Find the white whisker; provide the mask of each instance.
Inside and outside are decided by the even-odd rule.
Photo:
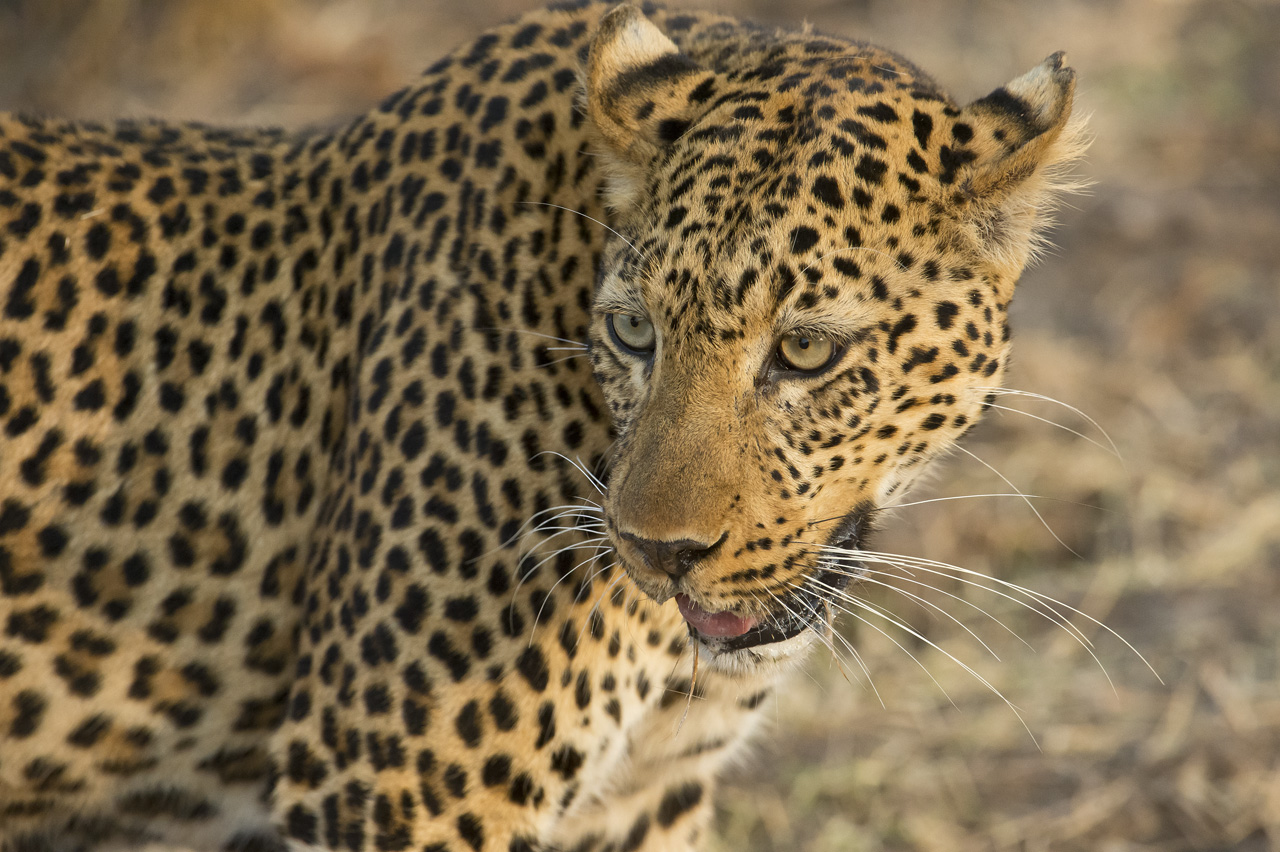
[[[487,556],[511,545],[519,539],[529,533],[529,529],[539,517],[554,512],[566,510],[603,513],[603,509],[597,504],[585,498],[578,497],[582,505],[572,504],[567,504],[551,507],[534,513],[509,537],[495,548],[482,555]]]
[[[902,563],[921,571],[951,577],[960,582],[977,587],[1020,604],[1067,629],[1096,660],[1092,650],[1093,644],[1073,622],[1055,608],[1061,608],[1091,623],[1117,640],[1142,661],[1161,684],[1165,683],[1151,664],[1135,647],[1113,628],[1073,606],[1040,592],[984,573],[934,560],[870,551],[844,551],[846,558],[882,561],[886,564]],[[1013,591],[1044,608],[1032,606],[1027,602],[969,578],[975,577]]]
[[[1100,425],[1096,420],[1078,408],[1055,398],[1045,395],[1028,391],[1001,387],[979,387],[974,390],[988,393],[1017,396],[1044,401],[1064,408],[1082,418],[1097,430],[1107,441],[1113,454],[1123,462],[1123,457],[1108,433]]]
[[[597,490],[602,495],[607,492],[607,487],[603,480],[595,473],[587,468],[587,467],[582,461],[580,457],[575,457],[576,465],[578,468]]]
[[[881,707],[887,709],[884,699],[876,686],[868,667],[862,657],[850,641],[829,625],[828,632],[830,638],[826,640],[827,647],[832,648],[833,656],[838,661],[838,656],[832,641],[838,641],[848,652],[866,677],[868,686],[874,695]]]
[[[584,566],[588,566],[598,561],[613,550],[609,545],[592,544],[584,541],[583,548],[589,550],[596,550],[595,554],[580,561],[571,569],[563,574],[547,591],[547,595],[535,616],[533,624],[529,632],[529,644],[532,645],[534,634],[543,612],[552,594],[558,586]],[[587,580],[593,579],[596,574],[592,574]],[[608,541],[603,536],[601,540]]]
[[[881,608],[850,595],[848,602],[887,621],[942,654],[999,698],[1006,705],[1019,721],[1039,750],[1039,743],[1018,708],[997,688],[988,680],[973,668],[920,633]],[[958,707],[946,691],[926,667],[899,643],[877,626],[843,606],[838,607],[879,632],[908,654],[929,676],[953,705]],[[818,581],[814,584],[834,594],[841,591]]]
[[[613,588],[621,582],[626,576],[625,571],[618,571],[616,576],[608,582],[599,596],[598,595],[584,618],[583,624],[574,643],[575,647],[580,643],[590,625],[592,615],[596,613],[606,596],[610,595]],[[617,566],[617,562],[612,562],[608,565],[603,567],[596,575],[597,576]]]
[[[1047,596],[1030,596],[1025,600],[971,579],[947,573],[947,569],[954,571],[969,571],[948,564],[914,557],[903,557],[893,554],[883,554],[870,551],[859,551],[856,557],[846,556],[842,557],[855,562],[858,569],[865,562],[887,565],[909,573],[914,569],[926,573],[950,578],[965,585],[983,590],[1030,610],[1071,634],[1075,640],[1091,653],[1093,643],[1069,619],[1056,609],[1054,605],[1071,608]],[[970,571],[973,575],[997,584],[1005,582],[980,572]]]
[[[1113,445],[1109,447],[1079,431],[1050,419],[1023,410],[991,403],[988,407],[1001,411],[1022,415],[1065,431],[1082,439],[1113,455],[1123,462],[1122,458]]]
[[[586,357],[586,353],[580,353],[578,354],[561,357],[535,366],[541,367],[547,367],[581,358]]]
[[[640,257],[647,262],[649,258],[629,240],[615,229],[589,215],[568,207],[547,202],[524,201],[516,203],[531,206],[542,206],[562,210],[579,216],[600,226],[614,235],[630,248]]]
[[[893,503],[880,507],[885,510],[912,507],[931,503],[981,498],[1012,498],[1042,500],[1068,504],[1105,512],[1110,511],[1100,506],[1041,495],[1020,493],[985,493],[975,494],[947,496],[917,500],[905,503]],[[845,516],[838,516],[829,520],[836,520]],[[822,523],[825,521],[817,521],[810,524]]]
[[[583,342],[547,334],[529,329],[514,327],[485,327],[475,329],[478,331],[485,331],[508,332],[532,336],[566,344],[570,347],[576,348],[587,349],[587,344]]]
[[[907,655],[929,678],[952,706],[958,708],[951,696],[924,664],[909,650],[880,627],[846,607],[835,605],[835,609],[866,625],[886,638]],[[934,644],[916,634],[910,627],[887,612],[864,600],[854,598],[850,603],[879,617],[908,633],[913,634],[928,644]],[[819,581],[816,585],[830,591],[835,591]]]
[[[598,517],[585,507],[565,506],[546,510],[536,514],[544,514],[549,511],[560,511],[557,515],[540,521],[537,526],[523,534],[522,538],[533,535],[549,533],[532,546],[522,552],[516,562],[517,569],[520,573],[512,595],[513,602],[526,581],[535,575],[545,563],[555,558],[561,553],[581,546],[593,548],[608,547],[602,518]],[[585,538],[581,541],[558,547],[526,569],[520,570],[526,559],[531,558],[557,539],[572,533],[582,534]],[[556,521],[574,518],[579,522],[569,526],[558,526]]]
[[[607,541],[607,536],[599,535],[582,541],[572,543],[559,547],[538,561],[528,572],[530,576],[537,573],[543,565],[557,557],[562,553],[582,547],[610,547],[602,543]],[[580,531],[576,528],[564,528],[557,536],[570,532]],[[537,551],[530,551],[530,555]]]
[[[869,687],[882,707],[886,707],[884,700],[875,684],[870,672],[861,656],[848,640],[834,630],[831,618],[828,617],[827,631],[820,633],[815,630],[815,635],[822,644],[830,651],[832,658],[840,669],[843,676],[848,680],[843,668],[840,664],[839,649],[835,646],[835,641],[839,641],[850,654],[868,680],[865,688]],[[804,620],[786,601],[786,594],[777,596],[777,603],[792,617],[798,620]],[[830,616],[830,604],[827,604],[828,610]]]
[[[1035,651],[1034,647],[1002,620],[984,608],[960,595],[953,593],[927,582],[899,573],[880,571],[862,566],[860,569],[863,573],[891,579],[900,580],[938,593],[952,599],[969,607],[999,626],[1029,649]],[[905,591],[896,587],[880,582],[880,584],[899,592]],[[911,575],[910,569],[904,568],[905,573]],[[1026,603],[1018,601],[1019,605],[1027,607]]]
[[[535,454],[535,458],[542,455],[552,455],[560,458],[579,471],[598,492],[603,495],[606,490],[602,481],[593,473],[579,460],[572,459],[560,452],[553,450],[546,450]]]
[[[967,633],[999,662],[1000,658],[998,654],[970,628],[953,615],[935,603],[919,595],[863,574],[863,582],[892,590],[916,602],[923,607],[930,609],[949,619]],[[874,573],[883,576],[895,576],[882,572],[866,572],[869,574]],[[837,596],[843,598],[849,593],[841,592]],[[935,587],[920,583],[931,589]],[[911,582],[920,582],[907,580]]]
[[[956,449],[977,461],[997,476],[1015,492],[1019,495],[1045,528],[1058,543],[1068,551],[1078,558],[1083,558],[1075,550],[1065,543],[1051,527],[1028,497],[1010,480],[993,466],[966,448],[960,445],[955,445]]]

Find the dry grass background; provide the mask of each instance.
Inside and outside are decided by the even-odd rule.
[[[1263,0],[1066,0],[1058,3],[926,0],[726,0],[714,6],[765,21],[798,22],[892,46],[924,65],[963,100],[980,95],[1062,47],[1080,73],[1079,104],[1093,114],[1097,139],[1085,170],[1097,185],[1062,214],[1055,253],[1024,277],[1015,310],[1016,358],[1008,386],[1049,395],[1083,409],[1107,430],[1123,457],[1027,416],[997,412],[966,446],[1027,492],[1055,498],[1036,503],[1071,555],[1017,499],[956,500],[902,509],[877,542],[886,549],[945,560],[1036,589],[1104,620],[1151,660],[1164,685],[1121,642],[1080,620],[1100,665],[1063,630],[993,594],[945,587],[1001,619],[1030,649],[967,604],[935,594],[932,599],[977,632],[1002,658],[998,662],[954,623],[899,596],[869,594],[908,620],[921,635],[972,666],[1019,709],[1022,719],[971,675],[919,639],[889,628],[892,640],[847,618],[846,629],[871,674],[818,659],[780,700],[756,757],[735,772],[719,820],[718,850],[1260,850],[1280,848],[1280,267],[1280,4]],[[68,0],[0,1],[0,107],[84,116],[153,115],[298,126],[360,112],[451,46],[530,5],[513,0]],[[918,498],[1008,491],[1007,486],[980,464],[960,453]],[[1104,440],[1087,422],[1058,406],[1010,396],[1006,403]]]

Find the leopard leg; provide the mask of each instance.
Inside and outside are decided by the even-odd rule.
[[[584,792],[553,835],[551,848],[568,852],[675,851],[701,849],[712,816],[715,786],[725,765],[743,753],[760,721],[760,706],[771,695],[780,674],[774,671],[742,673],[711,669],[705,656],[699,663],[700,670],[693,677],[687,654],[678,672],[668,678],[664,692],[645,719],[631,731],[627,757],[614,776],[596,790]]]

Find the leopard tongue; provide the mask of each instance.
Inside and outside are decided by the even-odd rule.
[[[708,612],[692,601],[687,595],[677,594],[676,601],[679,609],[688,624],[704,636],[715,638],[731,638],[741,636],[757,625],[756,618],[740,616],[728,611],[715,613]]]

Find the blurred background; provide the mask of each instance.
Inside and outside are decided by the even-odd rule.
[[[1015,361],[1006,385],[1079,408],[1008,394],[983,425],[957,454],[911,500],[1011,492],[1033,493],[1042,521],[1018,498],[951,499],[903,507],[887,520],[878,548],[952,563],[1042,593],[1100,619],[1145,657],[1163,682],[1111,632],[1077,616],[1078,636],[1007,597],[926,574],[896,583],[938,607],[872,586],[863,590],[870,604],[890,609],[912,632],[865,611],[867,624],[847,617],[841,629],[863,661],[820,655],[778,700],[754,757],[736,769],[722,799],[715,849],[725,852],[780,850],[1280,850],[1280,4],[1271,0],[1071,0],[1017,3],[976,0],[809,0],[694,3],[766,22],[800,23],[892,47],[925,67],[962,102],[980,96],[1063,48],[1079,73],[1078,108],[1091,113],[1096,140],[1083,170],[1095,185],[1061,212],[1054,250],[1023,278],[1014,309]],[[0,108],[84,117],[163,116],[227,123],[306,126],[360,113],[448,49],[535,4],[516,0],[4,0],[0,4]]]

